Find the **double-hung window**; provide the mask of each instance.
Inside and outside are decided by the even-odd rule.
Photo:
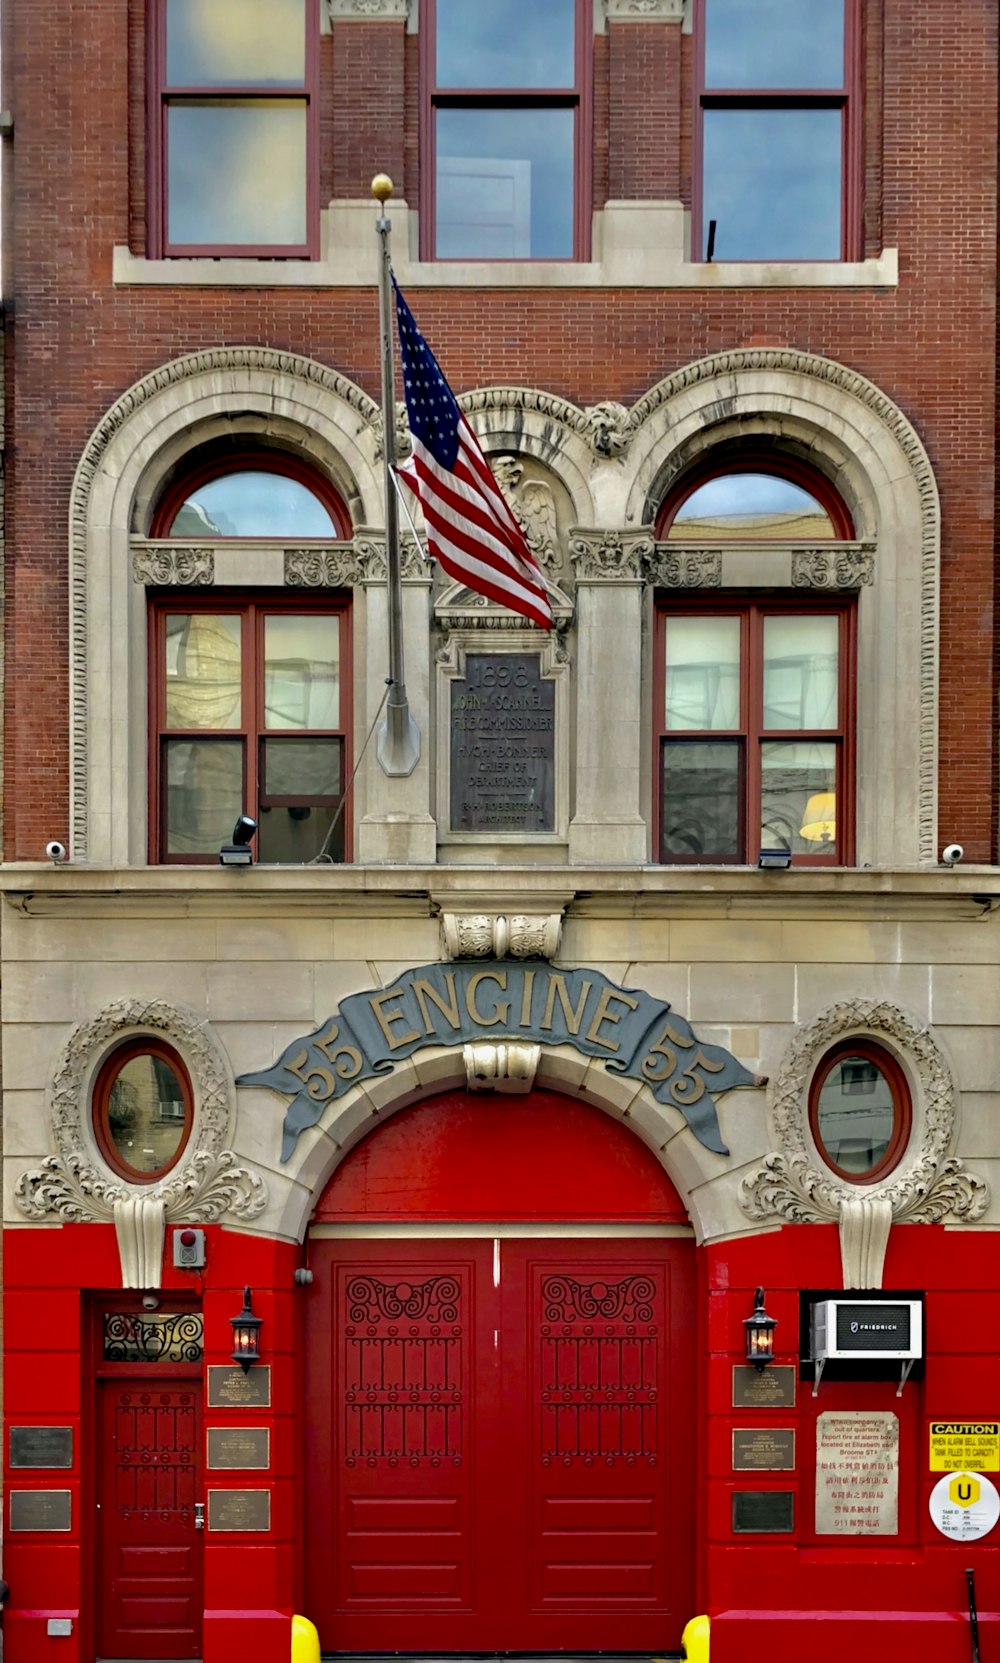
[[[660,859],[665,863],[756,864],[761,849],[788,851],[796,864],[848,864],[852,858],[852,826],[854,605],[850,600],[813,605],[775,599],[766,603],[721,601],[713,608],[671,600],[658,614],[658,706]]]
[[[858,0],[699,0],[696,48],[700,89],[697,158],[700,181],[693,218],[695,258],[728,261],[834,261],[858,258]]]
[[[307,256],[318,252],[317,91],[318,0],[151,0],[153,24],[153,131],[150,149],[151,247],[155,255]]]
[[[583,258],[588,237],[587,94],[592,8],[587,0],[493,0],[483,4],[462,0],[428,0],[420,10],[425,92],[421,208],[423,258],[479,260]]]

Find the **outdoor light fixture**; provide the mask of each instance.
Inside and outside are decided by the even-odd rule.
[[[764,870],[786,870],[790,867],[792,858],[791,850],[787,848],[763,848],[759,851],[758,860],[758,868]]]
[[[755,1307],[752,1316],[743,1320],[746,1334],[746,1359],[758,1370],[763,1370],[773,1359],[774,1331],[778,1322],[766,1313],[764,1306],[764,1291],[762,1287],[757,1287],[755,1295]]]
[[[259,1344],[259,1332],[262,1326],[262,1319],[254,1314],[251,1305],[251,1289],[245,1286],[243,1308],[238,1314],[230,1319],[234,1341],[232,1355],[232,1360],[240,1365],[246,1374],[260,1357]]]
[[[233,831],[231,843],[222,845],[219,854],[220,865],[242,867],[253,865],[253,854],[249,844],[257,830],[257,821],[245,814],[241,814],[236,821]]]

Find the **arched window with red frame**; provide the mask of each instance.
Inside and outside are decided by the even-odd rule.
[[[764,850],[788,855],[799,865],[845,865],[853,860],[856,608],[852,597],[760,590],[715,592],[709,605],[701,595],[671,593],[658,604],[654,681],[659,859],[668,864],[757,864]],[[825,478],[791,458],[760,449],[720,455],[682,478],[660,511],[657,533],[668,541],[760,544],[850,538],[853,529],[848,511]]]
[[[150,707],[150,860],[193,864],[217,860],[241,814],[256,820],[255,859],[274,864],[344,861],[350,852],[345,795],[350,775],[350,596],[334,591],[221,588],[149,592]],[[149,522],[153,537],[227,543],[238,556],[242,546],[293,541],[298,549],[351,536],[346,506],[325,477],[285,453],[248,449],[203,454],[163,490]]]

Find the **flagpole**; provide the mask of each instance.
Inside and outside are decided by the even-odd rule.
[[[391,224],[384,209],[394,187],[389,176],[380,173],[372,180],[372,194],[382,207],[375,227],[380,240],[379,269],[385,533],[386,539],[389,669],[386,718],[379,731],[375,754],[388,777],[410,776],[420,758],[420,735],[409,709],[405,685],[399,519],[394,476],[396,449],[390,236]]]

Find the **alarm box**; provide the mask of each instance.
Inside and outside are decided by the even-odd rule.
[[[923,1357],[923,1316],[921,1300],[879,1301],[851,1299],[826,1299],[814,1305],[812,1331],[813,1357],[816,1362],[862,1360],[912,1362]]]

